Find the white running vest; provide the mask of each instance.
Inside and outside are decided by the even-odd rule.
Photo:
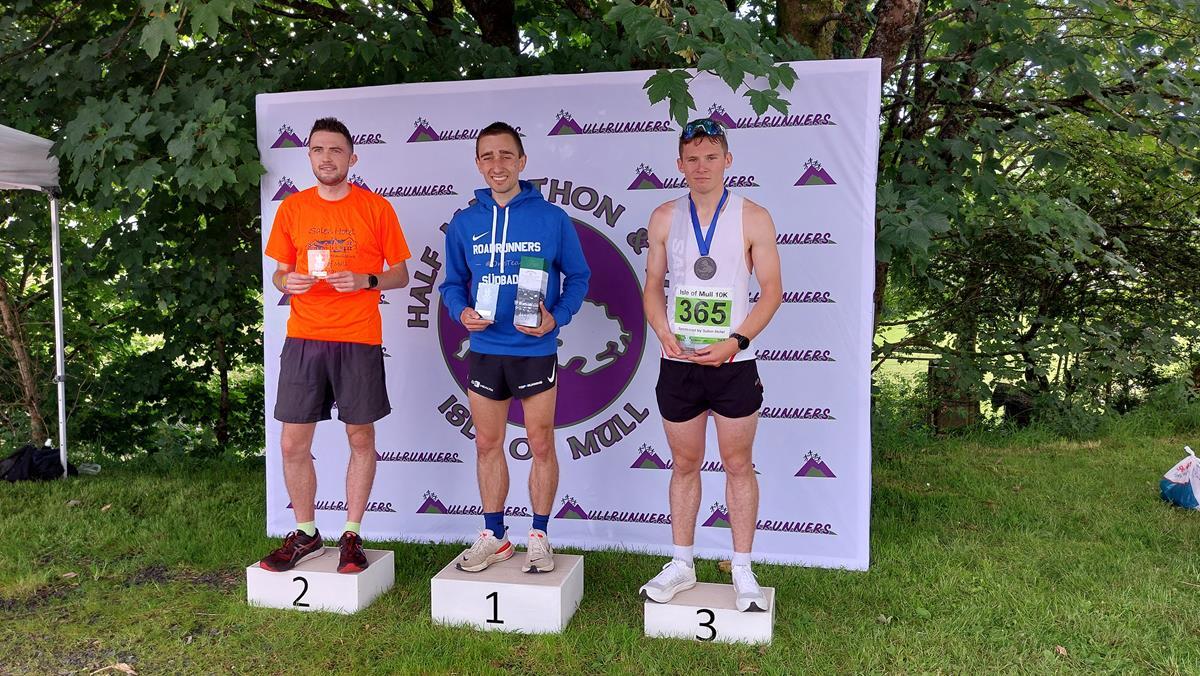
[[[716,262],[716,274],[706,281],[697,277],[693,267],[701,256],[691,220],[688,195],[676,200],[666,244],[667,254],[667,314],[671,330],[686,348],[690,338],[697,347],[726,338],[740,326],[749,312],[749,283],[750,273],[746,259],[743,226],[744,198],[731,192],[719,217],[708,256]],[[733,361],[754,360],[753,350],[741,350],[734,355]],[[709,222],[701,222],[701,234],[707,235]]]

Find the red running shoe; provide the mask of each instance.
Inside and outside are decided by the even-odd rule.
[[[357,573],[366,569],[370,565],[363,549],[361,537],[353,531],[345,531],[339,541],[340,556],[337,571],[341,573]]]
[[[303,561],[323,555],[324,547],[319,531],[312,536],[308,536],[302,530],[296,530],[289,533],[285,538],[282,545],[260,561],[259,566],[266,570],[274,572],[284,572],[290,570]]]

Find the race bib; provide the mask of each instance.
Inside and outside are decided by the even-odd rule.
[[[733,304],[732,289],[727,287],[705,287],[684,286],[674,289],[673,302],[674,334],[686,352],[727,339],[732,331],[730,324]]]

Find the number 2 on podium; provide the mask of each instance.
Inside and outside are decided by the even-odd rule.
[[[293,606],[300,607],[309,607],[310,603],[302,603],[301,600],[307,592],[309,586],[306,578],[301,576],[293,577],[293,582],[298,581],[302,583],[303,587],[300,593],[293,602]]]
[[[711,641],[715,639],[717,635],[716,628],[712,625],[715,619],[715,615],[711,609],[698,609],[696,612],[697,615],[707,614],[707,619],[699,624],[699,626],[708,629],[710,633],[707,637],[699,635],[696,635],[696,639],[702,641]]]
[[[487,623],[502,624],[505,622],[498,618],[498,592],[493,591],[484,598],[492,600],[492,617],[486,620]]]

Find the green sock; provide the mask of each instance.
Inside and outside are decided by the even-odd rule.
[[[297,529],[301,531],[310,537],[315,535],[317,531],[315,521],[308,521],[310,522],[297,523]]]
[[[355,522],[347,521],[344,528],[344,532],[348,531],[353,532],[356,534],[360,534],[360,530],[361,522]]]

